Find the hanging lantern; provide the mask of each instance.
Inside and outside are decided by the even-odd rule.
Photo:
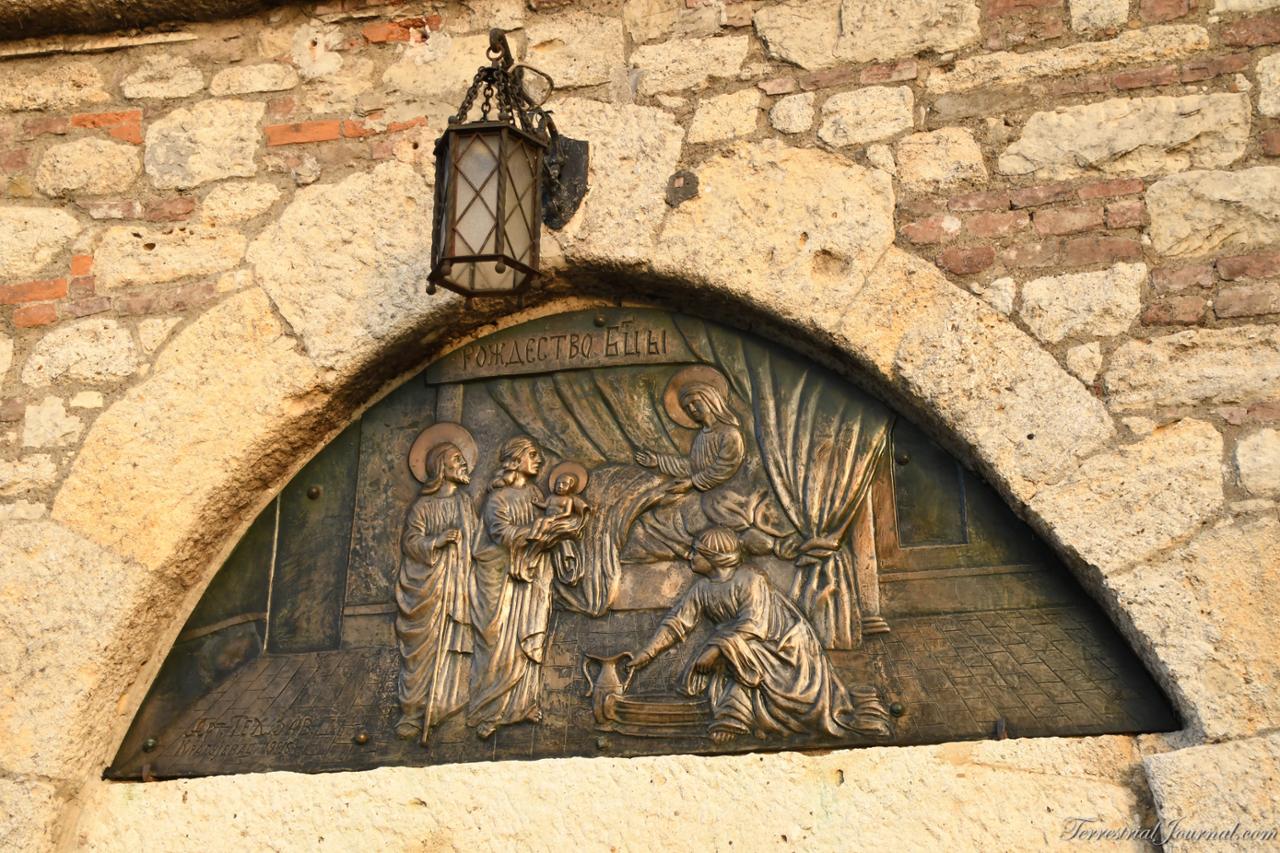
[[[551,80],[536,70],[515,65],[503,30],[490,31],[489,65],[479,69],[458,112],[437,142],[432,259],[429,293],[438,285],[468,297],[519,294],[538,277],[541,224],[545,218],[556,228],[566,223],[585,192],[586,144],[559,136],[549,113],[539,106],[551,92]],[[478,121],[467,121],[478,97],[480,101]],[[566,171],[576,180],[564,180]]]

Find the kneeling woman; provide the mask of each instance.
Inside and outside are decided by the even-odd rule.
[[[632,656],[631,665],[638,669],[687,636],[703,617],[715,625],[712,634],[683,675],[683,691],[689,695],[706,694],[714,717],[708,731],[713,742],[721,745],[739,734],[753,733],[760,738],[798,733],[843,737],[852,732],[878,737],[890,736],[888,717],[874,690],[860,690],[852,698],[836,674],[809,623],[788,598],[772,587],[763,573],[743,563],[738,538],[729,529],[713,527],[696,536],[690,567],[699,577],[667,615],[647,645]]]

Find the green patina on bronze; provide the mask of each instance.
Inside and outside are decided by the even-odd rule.
[[[708,321],[645,308],[611,308],[546,317],[459,347],[375,406],[309,463],[254,523],[194,610],[107,774],[114,779],[160,778],[271,770],[316,771],[517,758],[729,752],[935,742],[1003,736],[1085,735],[1172,730],[1178,722],[1166,699],[1117,632],[1059,561],[983,482],[909,422],[857,387],[779,347]]]

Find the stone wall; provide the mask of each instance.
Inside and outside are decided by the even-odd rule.
[[[1184,818],[1184,829],[1274,828],[1280,821],[1280,647],[1275,643],[1280,558],[1280,0],[489,0],[383,3],[343,0],[267,11],[254,18],[115,35],[0,43],[0,730],[0,845],[9,848],[276,848],[582,846],[847,847],[851,840],[1008,849],[1061,842],[1071,816],[1116,828]],[[1187,724],[1178,734],[706,759],[576,760],[301,776],[277,774],[126,786],[99,778],[189,609],[257,509],[348,419],[451,341],[591,299],[629,297],[731,318],[861,377],[974,465],[1063,554],[1170,694]],[[488,26],[511,27],[519,52],[558,81],[557,124],[592,143],[592,188],[575,220],[544,243],[556,277],[522,309],[426,295],[431,146],[482,56]],[[668,183],[682,169],[698,176],[696,195]]]

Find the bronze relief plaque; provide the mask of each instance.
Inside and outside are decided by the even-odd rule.
[[[367,412],[305,467],[252,526],[194,610],[107,774],[132,780],[268,770],[314,771],[538,757],[730,752],[1169,730],[1178,725],[1169,703],[1116,631],[1055,557],[986,485],[910,423],[856,386],[776,345],[701,319],[645,308],[614,308],[552,315],[456,348]]]

